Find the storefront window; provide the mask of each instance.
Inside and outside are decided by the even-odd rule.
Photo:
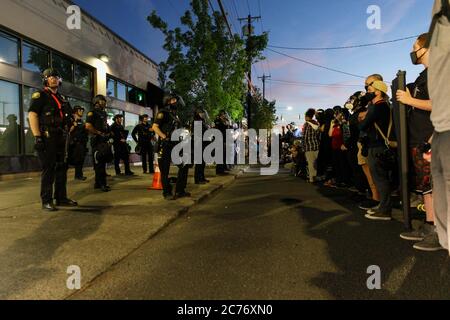
[[[123,101],[126,101],[126,87],[123,83],[117,82],[117,94],[116,98]]]
[[[132,87],[127,87],[128,91],[128,101],[134,104],[146,107],[146,99],[145,92],[142,90]]]
[[[131,152],[134,152],[136,145],[135,141],[132,138],[131,134],[134,128],[138,123],[139,125],[139,115],[134,114],[126,112],[125,113],[125,125],[124,123],[125,130],[128,130],[129,132],[127,139],[127,143],[131,146]]]
[[[19,86],[16,84],[4,81],[0,81],[0,155],[5,156],[16,155],[20,153],[19,145],[20,137],[19,108]]]
[[[43,73],[42,72],[49,67],[49,52],[46,50],[28,43],[24,43],[23,48],[22,56],[23,56],[22,60],[22,64],[23,68],[35,72]]]
[[[31,102],[32,98],[32,94],[40,90],[39,89],[25,86],[23,90],[23,100],[24,118],[25,124],[24,122],[25,144],[25,153],[28,154],[33,154],[34,152],[34,137],[31,130],[30,129],[28,117],[28,112]]]
[[[54,54],[52,56],[52,65],[60,74],[62,78],[63,82],[68,82],[72,83],[73,81],[72,68],[73,65],[71,61],[64,58],[58,55]]]
[[[116,81],[110,78],[107,78],[107,96],[114,97],[116,97],[115,89]]]
[[[89,92],[92,88],[92,72],[90,69],[80,65],[76,64],[75,63],[74,71],[75,85],[83,89],[89,90]]]
[[[4,33],[0,32],[0,62],[6,63],[18,66],[18,39],[15,38],[8,35]]]

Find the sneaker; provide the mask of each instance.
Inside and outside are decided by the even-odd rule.
[[[426,224],[425,223],[419,227],[419,229],[411,231],[404,232],[400,234],[400,238],[404,239],[402,240],[415,241],[423,241],[425,238],[429,233],[426,228]]]
[[[369,210],[374,208],[378,206],[379,204],[379,202],[374,200],[367,200],[363,202],[359,205],[359,207],[360,209],[365,210]]]
[[[384,221],[391,221],[392,219],[392,217],[390,213],[374,212],[376,213],[370,214],[369,213],[365,215],[366,218],[371,220]]]
[[[378,212],[379,208],[379,204],[378,206],[374,207],[371,209],[367,210],[367,212],[365,212],[369,215],[372,215]]]
[[[433,252],[441,250],[447,250],[441,246],[439,242],[438,234],[435,231],[424,238],[424,240],[414,245],[413,248],[417,250],[429,252]]]

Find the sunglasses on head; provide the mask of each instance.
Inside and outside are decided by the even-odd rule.
[[[373,85],[374,82],[371,82],[371,83],[365,86],[365,90],[368,91],[369,87]]]

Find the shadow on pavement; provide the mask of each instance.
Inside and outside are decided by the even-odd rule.
[[[336,273],[326,272],[311,280],[313,284],[325,290],[338,299],[450,299],[450,259],[447,252],[427,253],[417,251],[412,248],[413,243],[400,239],[399,234],[404,231],[402,223],[398,221],[380,222],[367,220],[364,216],[365,212],[356,207],[356,203],[349,200],[350,192],[343,190],[318,189],[321,194],[346,209],[327,211],[302,205],[299,210],[299,214],[302,220],[307,222],[308,226],[305,232],[318,239],[325,240],[328,246],[328,254],[340,272]],[[381,268],[382,290],[368,290],[367,285],[367,279],[372,275],[367,273],[367,268],[372,265],[377,265]],[[282,202],[294,206],[300,202],[293,199],[283,199]]]
[[[110,207],[109,203],[100,206],[82,207],[74,209],[61,210],[55,213],[42,213],[50,215],[33,233],[26,237],[17,240],[8,248],[4,251],[0,253],[0,298],[4,299],[21,292],[27,288],[27,284],[31,284],[42,279],[53,276],[55,270],[45,264],[51,264],[55,253],[64,245],[73,240],[83,240],[96,232],[102,223],[104,210]]]

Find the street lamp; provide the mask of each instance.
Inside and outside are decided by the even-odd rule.
[[[109,56],[105,54],[99,54],[98,57],[100,60],[106,63],[110,62],[109,61]]]

